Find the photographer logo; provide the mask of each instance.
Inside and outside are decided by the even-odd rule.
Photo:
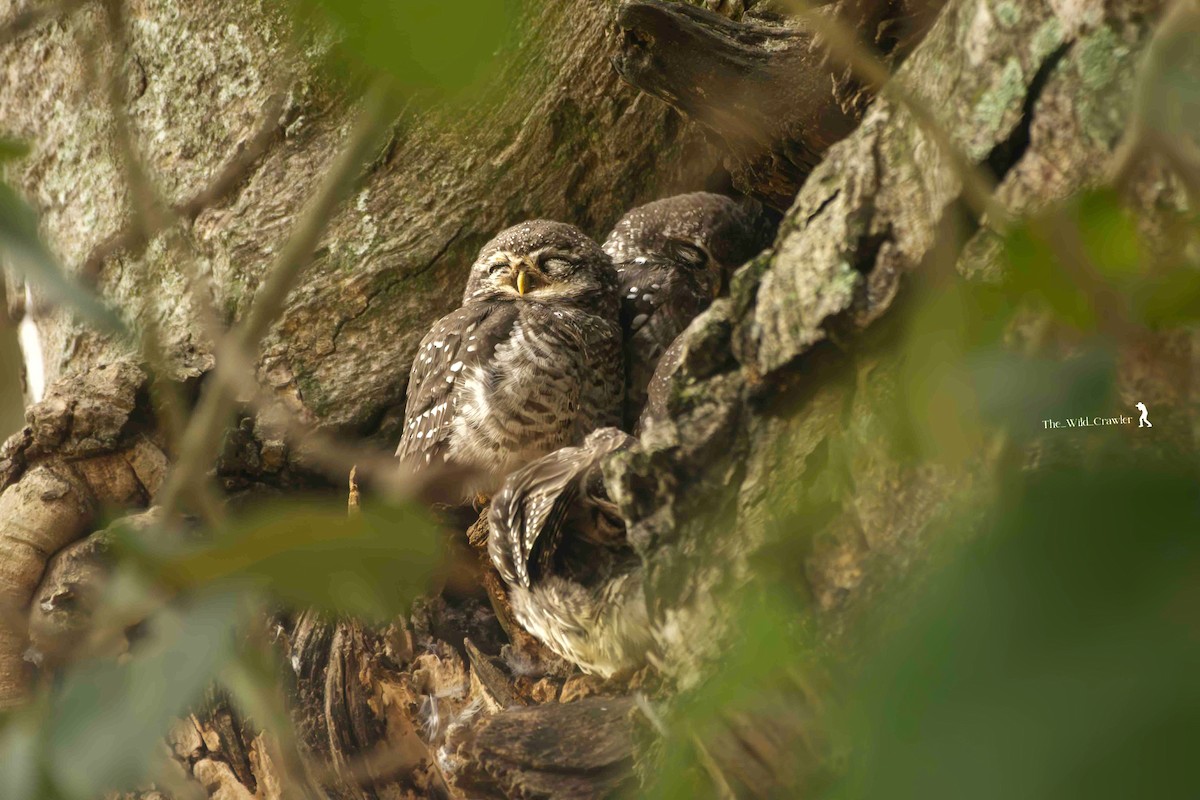
[[[1085,416],[1063,419],[1043,419],[1041,422],[1044,429],[1083,428],[1118,426],[1125,425],[1133,425],[1134,417],[1122,415],[1112,417],[1094,416],[1089,418]],[[1141,415],[1137,418],[1139,428],[1149,428],[1154,427],[1148,417],[1148,410],[1145,404],[1139,401],[1135,405]]]
[[[1135,404],[1140,413],[1139,423],[1138,427],[1154,427],[1148,418],[1148,410],[1144,403],[1139,401]]]

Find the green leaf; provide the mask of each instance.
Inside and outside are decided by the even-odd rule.
[[[1133,218],[1124,208],[1117,193],[1112,188],[1085,193],[1078,198],[1076,208],[1077,222],[1086,252],[1090,261],[1105,278],[1116,281],[1124,281],[1142,272],[1145,266],[1141,238]]]
[[[7,265],[13,268],[29,283],[36,286],[52,300],[70,308],[82,318],[109,332],[124,332],[125,328],[119,317],[92,292],[80,284],[59,262],[39,237],[36,212],[10,187],[0,182],[0,253]]]
[[[28,144],[23,141],[4,136],[0,136],[0,164],[9,161],[19,160],[27,156],[30,151]]]
[[[4,437],[20,428],[23,423],[24,399],[21,377],[23,366],[17,328],[6,321],[4,313],[0,311],[0,437]],[[3,280],[0,278],[0,303],[4,302]]]
[[[190,596],[177,606],[168,606],[148,620],[149,637],[136,643],[133,656],[128,662],[98,661],[78,663],[66,677],[53,700],[47,726],[47,764],[58,788],[71,799],[90,800],[111,789],[131,789],[144,782],[154,769],[159,744],[173,718],[186,712],[234,654],[235,628],[244,606],[238,594],[230,591],[207,591]]]
[[[370,69],[391,74],[400,87],[412,90],[458,91],[474,84],[500,66],[499,52],[509,37],[521,6],[514,0],[455,0],[448,2],[422,0],[297,0],[294,7],[297,19],[310,24],[314,19],[331,25],[341,39],[338,48],[341,53]]]
[[[30,712],[17,712],[6,717],[0,727],[0,796],[8,800],[45,800],[52,795],[44,784],[42,773],[42,754],[44,739],[40,716],[31,710]]]
[[[358,514],[348,516],[344,506],[295,501],[275,504],[235,522],[202,548],[173,553],[153,552],[146,540],[120,535],[121,546],[135,553],[150,572],[172,587],[186,589],[231,580],[259,586],[291,604],[374,619],[386,619],[406,609],[412,598],[425,591],[440,555],[440,535],[428,517],[408,508],[365,508]]]
[[[1200,321],[1200,270],[1192,266],[1182,266],[1171,271],[1160,278],[1147,282],[1134,292],[1134,309],[1140,319],[1151,328],[1163,328]]]
[[[1047,800],[1074,797],[1096,800],[1194,796],[1194,730],[1200,715],[1200,641],[1193,612],[1200,565],[1200,538],[1196,537],[1197,491],[1192,465],[1139,457],[1135,448],[1114,445],[1096,461],[1097,468],[1043,469],[1011,479],[989,515],[988,530],[946,571],[922,583],[929,588],[916,603],[880,605],[883,632],[860,657],[865,673],[848,691],[858,707],[846,736],[854,745],[854,780],[838,796],[844,798],[950,798]],[[935,530],[929,534],[935,542],[953,533]]]
[[[906,429],[901,433],[916,455],[946,463],[962,463],[978,453],[983,441],[983,432],[979,424],[977,391],[970,378],[966,362],[975,326],[970,316],[972,307],[963,281],[955,278],[942,285],[924,287],[920,300],[911,311],[898,359],[898,397],[889,400],[903,416],[897,422]]]
[[[1093,330],[1096,325],[1095,313],[1086,295],[1067,275],[1049,242],[1035,233],[1029,224],[1021,224],[1013,229],[1005,239],[1004,250],[1009,269],[1006,274],[1006,284],[1015,297],[1031,295],[1042,300],[1059,320],[1084,330]]]

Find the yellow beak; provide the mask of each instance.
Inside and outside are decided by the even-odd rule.
[[[526,270],[522,269],[517,272],[516,287],[519,295],[523,296],[527,290],[527,275]]]

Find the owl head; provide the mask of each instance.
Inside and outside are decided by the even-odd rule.
[[[662,283],[668,303],[679,309],[678,303],[683,298],[704,298],[702,307],[719,295],[724,287],[724,273],[720,264],[699,246],[681,239],[668,239],[663,242],[660,251],[648,251],[646,255],[639,255],[627,261],[616,261],[618,276],[624,289],[620,294],[631,293],[622,300],[633,301],[638,294],[653,291],[645,286],[649,282]],[[630,320],[638,318],[646,310],[633,303],[623,303],[622,314]],[[636,325],[629,330],[637,330]]]
[[[611,260],[598,244],[572,225],[547,220],[535,220],[516,225],[501,232],[482,248],[473,266],[464,292],[463,303],[502,300],[551,304],[592,302],[597,298],[615,298],[617,287],[616,273]]]
[[[760,205],[751,201],[739,201],[714,193],[696,192],[661,199],[633,209],[617,222],[604,244],[604,250],[617,262],[628,262],[640,257],[669,257],[684,265],[711,273],[708,279],[718,281],[757,254],[770,243],[773,227],[767,214]]]

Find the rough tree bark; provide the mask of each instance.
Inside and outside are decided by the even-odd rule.
[[[740,581],[767,528],[787,518],[786,487],[805,487],[835,432],[866,441],[890,435],[876,411],[896,379],[883,351],[888,314],[912,273],[947,252],[965,276],[998,269],[996,236],[964,207],[959,173],[906,109],[880,98],[851,135],[827,153],[787,212],[774,247],[738,272],[731,291],[687,330],[669,419],[659,420],[606,477],[647,565],[647,591],[664,655],[662,672],[608,688],[584,679],[496,620],[479,593],[430,598],[385,631],[302,616],[281,622],[293,665],[296,723],[309,759],[343,771],[328,787],[338,797],[472,796],[599,796],[631,779],[631,689],[680,692],[698,684],[726,640],[725,615],[710,599]],[[568,220],[596,235],[637,201],[722,180],[718,151],[666,106],[620,82],[611,67],[613,5],[583,1],[549,4],[526,24],[533,69],[518,60],[495,77],[496,86],[522,85],[496,103],[452,114],[433,111],[398,126],[351,202],[338,214],[257,365],[259,378],[304,419],[344,434],[390,443],[396,439],[409,355],[429,321],[453,305],[472,253],[497,228],[532,215]],[[186,205],[265,127],[265,148],[230,187],[182,226],[226,322],[242,314],[274,248],[342,141],[350,109],[286,44],[286,24],[264,4],[132,2],[131,120],[146,159],[171,203]],[[1027,212],[1099,181],[1122,133],[1135,67],[1161,3],[1080,0],[952,0],[900,73],[972,162],[992,170],[1012,211]],[[48,239],[69,264],[96,266],[98,287],[119,306],[162,324],[174,378],[188,386],[212,367],[213,347],[187,298],[186,277],[161,239],[97,260],[128,225],[129,211],[107,117],[78,38],[97,25],[98,10],[85,7],[1,46],[0,127],[35,144],[34,154],[9,175],[41,209]],[[54,311],[38,317],[54,389],[0,454],[0,579],[8,602],[52,612],[78,561],[66,553],[43,575],[49,557],[91,531],[99,503],[144,504],[156,490],[167,460],[149,412],[145,380],[128,353]],[[844,614],[921,553],[925,527],[975,476],[907,467],[880,455],[852,466],[852,498],[827,517],[802,568],[820,628],[836,638]],[[217,697],[171,740],[180,760],[214,797],[274,797],[279,787],[256,730]],[[1168,335],[1131,344],[1121,391],[1163,397],[1161,422],[1194,447],[1187,411],[1197,403],[1195,340]],[[274,434],[250,418],[219,466],[228,488],[311,484],[312,470]],[[1184,191],[1162,166],[1150,160],[1129,190],[1149,220],[1186,208]],[[27,686],[29,633],[0,620],[0,706],[18,701]],[[514,677],[496,657],[504,647],[543,668],[545,678]],[[945,218],[965,214],[974,232],[965,243],[945,234]],[[3,2],[0,20],[25,6]],[[141,293],[146,276],[163,291]]]

